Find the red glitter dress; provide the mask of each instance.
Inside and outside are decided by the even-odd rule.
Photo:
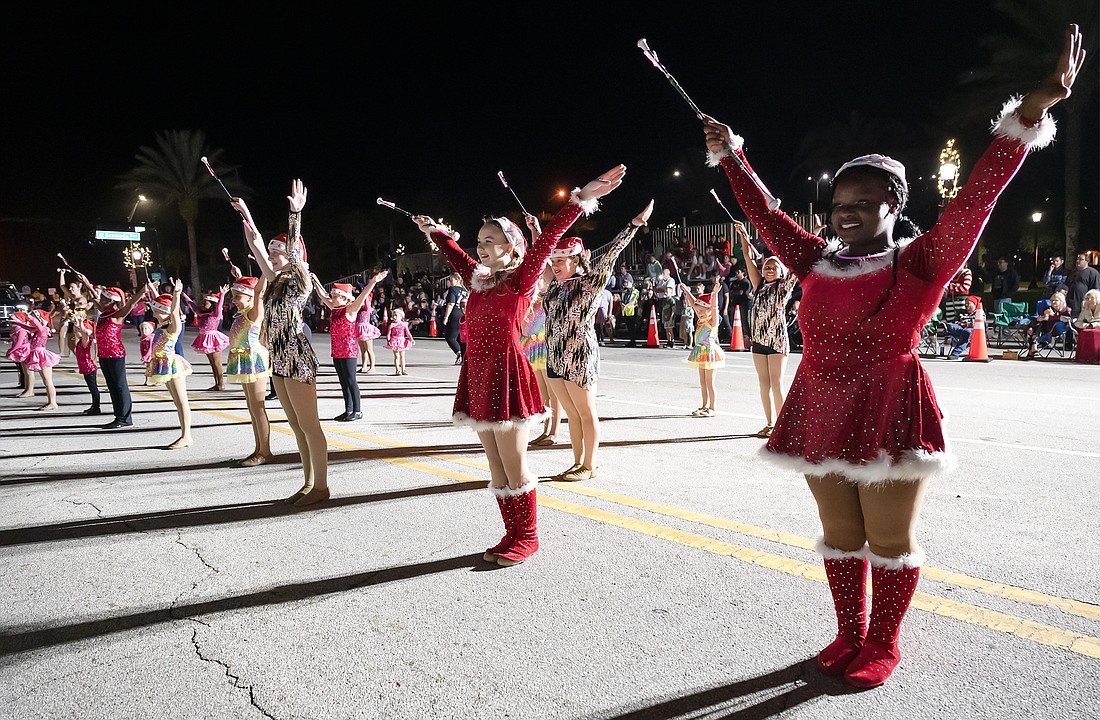
[[[802,229],[783,212],[768,209],[763,194],[730,155],[719,158],[711,154],[709,162],[723,166],[742,209],[772,250],[800,279],[804,291],[798,315],[804,342],[803,357],[763,455],[782,466],[808,475],[840,474],[851,482],[864,485],[895,481],[915,481],[952,470],[956,461],[942,429],[942,415],[928,377],[915,351],[923,328],[940,301],[945,287],[971,254],[1000,194],[1022,164],[1029,150],[1051,142],[1055,130],[1049,117],[1029,128],[1014,114],[1019,101],[1007,103],[994,127],[995,139],[971,172],[965,187],[944,211],[935,227],[898,249],[848,264],[828,252],[824,240]],[[735,152],[744,157],[737,138]]]
[[[461,249],[450,236],[442,232],[432,232],[432,238],[454,270],[459,273],[470,292],[463,321],[468,329],[468,338],[456,391],[453,414],[454,424],[471,426],[476,430],[503,430],[542,422],[546,414],[535,376],[520,343],[520,330],[550,252],[568,229],[593,203],[578,204],[575,192],[572,199],[556,215],[526,254],[520,266],[497,284],[485,278],[485,268]]]
[[[358,345],[359,333],[356,322],[347,318],[347,306],[339,306],[332,309],[330,319],[330,333],[331,357],[343,359],[359,357],[359,349]]]

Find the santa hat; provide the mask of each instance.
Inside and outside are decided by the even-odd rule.
[[[43,324],[50,325],[50,314],[45,310],[40,308],[36,308],[35,312]]]
[[[334,283],[332,287],[332,296],[342,295],[349,300],[354,298],[353,288],[352,285],[345,283]]]
[[[90,333],[94,333],[95,329],[95,324],[90,320],[85,319],[82,323],[82,325],[86,331]]]
[[[252,297],[254,297],[256,288],[258,281],[258,277],[243,276],[236,279],[235,283],[231,287],[231,291]]]
[[[18,322],[25,325],[30,325],[30,319],[25,311],[17,311],[10,316]]]
[[[582,254],[584,250],[583,241],[577,237],[565,237],[560,240],[552,251],[550,257],[552,258],[569,257]]]
[[[211,292],[204,295],[203,298],[208,301],[212,303],[217,303],[220,298],[220,294]]]
[[[701,303],[705,304],[709,306],[711,303],[713,297],[713,293],[705,293],[697,296],[697,300]]]
[[[269,252],[277,252],[287,256],[291,261],[295,261],[299,259],[303,262],[307,262],[308,258],[306,246],[303,238],[299,235],[297,239],[297,251],[293,253],[288,252],[287,245],[288,241],[288,237],[287,233],[283,233],[269,240],[268,247]]]
[[[968,295],[966,300],[974,305],[976,309],[982,309],[982,300],[980,296],[974,295]]]
[[[167,314],[171,312],[172,305],[174,297],[172,294],[165,293],[160,295],[152,301],[151,305],[153,310],[162,312]]]
[[[114,287],[109,287],[103,290],[103,295],[110,301],[121,304],[124,300],[125,296],[124,292],[120,288]]]
[[[855,158],[842,165],[834,175],[834,179],[849,168],[863,166],[875,168],[895,176],[900,180],[903,187],[908,191],[905,168],[901,162],[887,156],[878,154],[870,154]]]
[[[505,217],[499,217],[493,216],[486,219],[486,222],[492,222],[501,228],[509,242],[513,244],[515,252],[521,257],[525,256],[527,248],[527,243],[526,238],[516,223]]]

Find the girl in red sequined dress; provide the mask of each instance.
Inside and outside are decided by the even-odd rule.
[[[763,194],[750,176],[740,138],[712,118],[703,117],[709,164],[724,168],[741,207],[771,249],[800,279],[804,291],[799,314],[804,341],[803,357],[764,454],[782,466],[804,473],[818,507],[824,533],[817,546],[824,560],[838,621],[838,637],[818,655],[818,667],[858,687],[874,687],[886,681],[900,660],[898,641],[901,623],[915,590],[924,556],[915,539],[915,528],[927,481],[956,464],[942,429],[942,415],[916,350],[920,334],[942,297],[943,289],[970,256],[1000,194],[1031,151],[1052,141],[1055,127],[1045,110],[1067,97],[1084,57],[1077,26],[1071,26],[1058,69],[1025,97],[1008,102],[993,125],[994,141],[973,169],[966,184],[931,230],[909,241],[894,236],[908,193],[903,165],[883,155],[867,155],[845,163],[834,176],[830,224],[844,245],[832,252],[822,239],[804,230],[778,209],[769,210]],[[868,625],[865,591],[868,564],[872,574],[873,594]]]
[[[519,341],[520,327],[552,249],[565,232],[583,214],[594,212],[601,198],[621,184],[626,166],[619,165],[588,184],[574,190],[569,201],[546,227],[528,252],[522,231],[507,218],[488,218],[477,236],[477,261],[461,249],[454,238],[428,216],[415,216],[413,220],[434,243],[470,290],[465,311],[468,338],[457,387],[453,415],[455,423],[474,427],[485,450],[491,471],[490,491],[495,495],[506,531],[500,543],[486,551],[485,560],[509,566],[523,561],[538,549],[536,506],[537,479],[528,472],[526,457],[529,425],[541,423],[547,415],[536,380]]]

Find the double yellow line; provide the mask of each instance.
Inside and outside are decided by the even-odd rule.
[[[822,566],[737,545],[705,536],[561,499],[541,492],[537,502],[545,507],[718,555],[726,556],[772,570],[822,583],[827,582]],[[1090,636],[918,591],[914,596],[911,607],[1091,658],[1100,658],[1100,638]],[[548,481],[541,485],[560,491],[808,551],[815,545],[811,539],[602,490],[591,486]],[[1090,620],[1100,620],[1100,606],[926,566],[921,569],[924,578],[1004,599],[1056,610]],[[393,448],[410,448],[406,444],[386,438],[326,424],[325,428],[330,446],[345,451],[363,450],[362,446],[333,439],[335,435]],[[488,482],[482,478],[412,459],[386,457],[381,459],[392,464],[457,482]],[[424,452],[425,457],[488,472],[487,462],[441,452]],[[195,407],[196,411],[235,421],[248,421],[247,416],[206,407]],[[203,404],[212,404],[238,410],[239,406],[222,401],[202,400]],[[272,425],[274,431],[292,435],[289,428]]]

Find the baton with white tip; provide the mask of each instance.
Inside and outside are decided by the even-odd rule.
[[[498,171],[497,175],[503,185],[512,195],[516,201],[524,215],[529,215],[522,203],[513,189],[509,185],[504,176],[503,171]]]
[[[385,206],[410,218],[414,216],[409,212],[395,205],[393,202],[387,201],[380,197],[375,200],[378,205]]]
[[[737,221],[720,199],[714,189],[710,189],[710,193],[714,198],[717,203],[725,212],[732,222],[737,222]]]
[[[675,78],[667,70],[659,60],[655,52],[651,50],[645,38],[641,38],[636,45],[641,49],[646,58],[660,71],[689,105],[697,117],[701,119],[705,116]],[[756,174],[749,170],[738,154],[734,151],[731,155],[745,173],[751,178],[758,188],[765,196],[769,210],[779,209],[780,201],[771,194]]]

